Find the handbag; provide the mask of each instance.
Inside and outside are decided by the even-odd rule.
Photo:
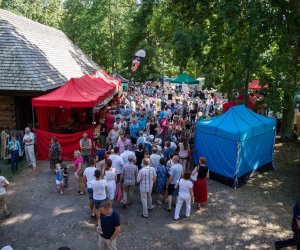
[[[119,185],[116,191],[115,199],[117,202],[121,202],[122,198],[123,198],[123,194],[121,185]]]
[[[195,174],[190,176],[190,179],[194,181],[197,181],[198,174],[199,168],[197,165],[197,169],[198,169]]]

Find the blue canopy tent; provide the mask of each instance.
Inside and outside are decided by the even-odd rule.
[[[255,113],[243,105],[239,105],[231,108],[225,113],[220,116],[197,122],[195,130],[194,155],[195,162],[198,162],[199,157],[203,156],[207,158],[207,165],[210,170],[210,178],[214,179],[227,185],[237,188],[244,184],[249,177],[255,173],[274,169],[273,162],[273,157],[276,126],[276,120]]]

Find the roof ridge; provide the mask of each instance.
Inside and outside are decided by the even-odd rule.
[[[85,74],[90,74],[101,69],[100,67],[66,36],[62,31],[19,16],[8,11],[0,9],[0,90],[39,91],[45,91],[62,86],[66,81],[72,77],[79,77]]]
[[[8,15],[9,16],[13,16],[15,18],[19,19],[23,19],[23,21],[39,26],[49,30],[53,30],[60,33],[65,34],[62,31],[56,28],[49,26],[45,24],[40,23],[29,18],[24,16],[23,14],[17,14],[11,11],[0,8],[0,19],[2,19],[3,18],[2,13],[4,13]]]

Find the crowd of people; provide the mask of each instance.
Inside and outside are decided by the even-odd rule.
[[[89,200],[90,215],[96,222],[99,235],[99,249],[116,249],[116,239],[120,232],[120,216],[113,208],[118,201],[122,204],[123,209],[130,209],[130,205],[134,202],[134,193],[137,185],[139,185],[140,200],[142,205],[140,216],[147,220],[156,204],[164,207],[167,213],[172,213],[175,221],[180,220],[180,212],[184,202],[186,206],[185,217],[190,217],[192,202],[197,210],[201,209],[208,201],[207,178],[209,178],[209,170],[204,156],[194,162],[193,155],[194,130],[196,121],[219,115],[222,111],[222,103],[226,101],[224,97],[220,98],[214,93],[192,91],[184,93],[177,89],[162,90],[158,87],[135,87],[134,91],[124,92],[120,98],[118,107],[112,107],[105,112],[105,116],[100,118],[94,130],[94,138],[89,138],[88,134],[84,133],[74,153],[74,169],[78,195],[87,195]],[[56,137],[52,137],[49,147],[50,168],[55,174],[56,192],[62,195],[69,184],[68,180],[70,167],[61,161],[62,148]],[[34,170],[37,166],[34,154],[34,136],[30,129],[26,128],[23,142],[28,163]],[[12,171],[18,171],[18,166],[15,154],[19,153],[20,146],[13,136],[8,148],[12,153]],[[8,217],[10,213],[5,206],[5,213]],[[153,194],[156,194],[157,200],[153,201]]]
[[[140,216],[146,219],[150,217],[150,213],[156,205],[164,207],[166,212],[173,213],[174,220],[179,220],[181,207],[185,201],[186,205],[185,217],[189,217],[191,212],[191,205],[195,200],[196,210],[208,202],[208,196],[206,180],[209,175],[205,157],[201,157],[198,162],[193,162],[192,155],[194,126],[197,120],[216,115],[218,111],[215,107],[217,99],[213,95],[208,97],[209,101],[193,95],[182,96],[175,93],[163,95],[158,87],[152,91],[137,88],[132,94],[125,93],[121,96],[119,107],[106,112],[106,116],[101,118],[94,131],[94,138],[89,138],[85,133],[79,143],[79,149],[74,151],[74,169],[77,182],[77,190],[79,195],[88,194],[91,217],[95,219],[97,224],[97,229],[100,233],[100,244],[105,244],[108,249],[115,249],[115,240],[120,231],[120,222],[119,215],[115,212],[113,223],[115,230],[111,229],[109,234],[104,233],[102,215],[103,207],[112,209],[116,202],[121,202],[123,209],[129,209],[134,200],[134,194],[137,183],[139,186],[140,199],[142,206]],[[58,193],[62,194],[67,186],[68,173],[68,166],[56,163],[54,171]],[[50,165],[53,170],[53,162],[60,161],[61,148],[54,137],[50,145]],[[155,193],[158,201],[153,201],[151,196]]]

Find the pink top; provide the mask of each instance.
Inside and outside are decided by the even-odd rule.
[[[120,137],[117,142],[117,147],[119,147],[119,152],[122,153],[125,151],[125,145],[128,145],[128,149],[131,150],[131,143],[130,139],[126,138],[125,142],[122,141]]]
[[[74,171],[77,172],[79,167],[79,164],[83,164],[83,162],[84,162],[82,157],[81,156],[77,158],[76,159],[74,162]]]
[[[163,119],[161,122],[162,128],[164,134],[167,132],[168,128],[168,120],[167,119]]]

